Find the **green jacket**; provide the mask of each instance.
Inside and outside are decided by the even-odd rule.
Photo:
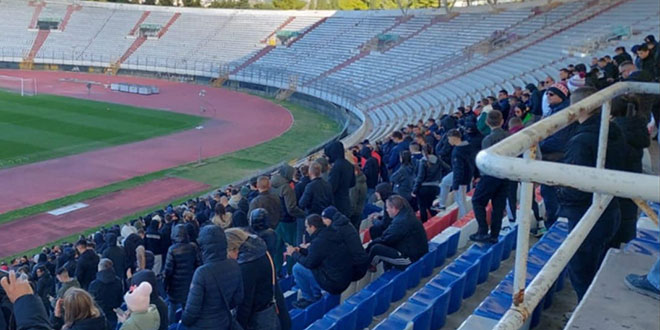
[[[121,326],[120,330],[155,330],[159,329],[160,323],[160,317],[157,310],[155,305],[151,304],[146,312],[136,313],[138,312],[132,312],[128,319]]]

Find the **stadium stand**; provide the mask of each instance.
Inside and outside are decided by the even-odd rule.
[[[397,144],[410,143],[414,136],[431,145],[445,145],[447,132],[456,126],[466,135],[477,130],[477,114],[462,110],[457,117],[451,116],[459,106],[469,105],[486,114],[485,107],[475,105],[483,98],[497,95],[499,90],[513,91],[552,77],[557,81],[557,72],[588,57],[610,55],[614,45],[629,48],[642,36],[660,33],[657,21],[660,10],[657,0],[565,1],[552,6],[523,4],[495,12],[470,10],[443,13],[436,11],[414,11],[407,18],[393,12],[350,13],[167,9],[157,7],[86,3],[78,7],[65,3],[28,4],[18,1],[0,1],[0,61],[52,63],[150,72],[170,73],[258,84],[325,98],[353,112],[363,120],[362,130],[345,141],[347,147],[357,145],[378,156],[376,181],[386,181],[387,164],[397,157]],[[456,203],[443,210],[436,209],[423,225],[429,249],[420,259],[401,269],[379,265],[339,294],[324,293],[318,300],[298,309],[301,286],[287,270],[293,259],[289,259],[276,276],[283,301],[293,329],[438,329],[470,299],[516,248],[518,225],[503,214],[494,214],[490,206],[486,218],[503,217],[504,228],[495,242],[469,243],[478,226],[474,210],[459,218]],[[92,236],[97,254],[106,254],[108,234],[125,238],[122,248],[132,259],[117,275],[123,278],[125,269],[156,269],[174,258],[153,240],[167,240],[176,221],[192,236],[200,235],[200,245],[206,254],[210,238],[218,234],[202,228],[221,226],[225,210],[216,209],[223,197],[254,201],[258,194],[255,183],[241,192],[219,191],[214,196],[153,212],[122,227],[116,226]],[[610,250],[589,291],[568,322],[568,326],[590,325],[604,299],[596,288],[616,282],[622,298],[637,299],[623,287],[622,274],[616,278],[610,274],[634,268],[620,265],[651,263],[660,253],[657,228],[642,220],[637,227],[637,236],[620,249]],[[512,305],[514,274],[510,271],[468,317],[459,329],[492,329]],[[529,250],[526,283],[533,281],[570,232],[566,221],[560,218]],[[33,280],[40,282],[50,254],[60,273],[76,250],[85,255],[85,243],[44,250],[37,263],[18,259],[7,266],[35,274]],[[180,309],[170,286],[157,284],[153,288],[163,299],[153,296],[150,303],[164,305],[168,296],[170,314],[159,310],[161,320],[167,314],[169,329],[184,329],[200,317],[189,310],[204,308],[197,305]],[[387,218],[384,203],[371,201],[358,215],[360,240],[369,251],[374,241],[372,212]],[[529,317],[529,329],[539,325],[543,311],[553,304],[553,295],[560,294],[566,282],[566,269]],[[63,18],[61,31],[49,34],[30,30],[43,15]],[[427,154],[446,162],[433,146],[414,165],[423,180],[427,172],[418,168],[435,164]],[[187,280],[208,280],[209,272],[195,263],[183,277]],[[366,173],[368,158],[360,148],[348,157]],[[251,220],[231,227],[249,227],[261,238],[277,234],[255,229]],[[213,322],[229,324],[230,314],[215,309]],[[157,30],[154,36],[139,35],[147,25]],[[144,244],[142,259],[135,260],[135,247]],[[231,213],[249,213],[233,201]],[[634,310],[611,311],[623,319]],[[398,132],[407,142],[391,141]],[[567,85],[551,85],[544,88],[568,89]],[[510,212],[516,212],[515,190]],[[227,296],[215,302],[225,307]],[[435,129],[427,119],[438,119]],[[596,78],[604,89],[608,81]],[[190,290],[189,302],[198,296]],[[69,272],[80,276],[80,267]],[[534,196],[544,210],[543,199]],[[644,301],[644,308],[657,305]],[[223,276],[237,275],[228,270]],[[227,284],[222,290],[235,290]],[[438,186],[438,179],[428,184]]]

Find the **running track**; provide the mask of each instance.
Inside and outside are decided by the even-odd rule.
[[[192,162],[198,159],[200,144],[203,158],[213,157],[245,148],[270,140],[282,134],[292,126],[293,119],[286,109],[257,97],[212,87],[145,78],[77,73],[6,70],[0,70],[0,75],[6,75],[37,78],[39,93],[54,94],[172,111],[196,115],[200,115],[200,106],[209,109],[201,115],[209,117],[202,130],[195,129],[147,140],[88,152],[7,169],[0,170],[0,213],[21,208],[132,178],[138,176]],[[115,92],[100,86],[93,86],[90,96],[84,83],[61,82],[60,78],[74,78],[108,84],[112,82],[123,82],[155,85],[160,88],[160,95],[144,96]],[[199,93],[202,89],[206,90],[206,97],[200,97]]]

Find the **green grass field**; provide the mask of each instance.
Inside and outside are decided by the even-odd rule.
[[[0,165],[1,169],[79,153],[101,148],[143,140],[191,128],[201,123],[205,118],[176,113],[51,95],[41,95],[30,97],[23,97],[19,95],[0,91]]]
[[[25,217],[120,190],[132,188],[153,180],[171,176],[179,177],[206,183],[215,187],[219,187],[250,176],[255,174],[260,170],[284,161],[289,161],[304,156],[307,150],[320,144],[336,135],[341,129],[340,125],[316,111],[305,108],[289,102],[270,100],[287,108],[293,116],[294,122],[291,128],[281,136],[265,143],[214,158],[206,159],[203,165],[189,164],[149,174],[65,197],[29,207],[0,214],[0,224],[21,219]],[[168,201],[163,204],[148,210],[144,210],[116,219],[109,219],[105,226],[117,223],[123,223],[138,216],[163,207],[170,203],[176,204],[200,195],[197,193],[174,201]],[[58,244],[65,241],[72,242],[81,234],[90,234],[99,229],[95,227],[60,239],[50,244]],[[32,255],[41,249],[36,248],[2,259],[6,260],[23,255]]]

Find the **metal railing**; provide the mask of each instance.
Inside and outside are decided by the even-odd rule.
[[[660,202],[660,181],[657,176],[604,169],[610,120],[611,100],[615,97],[628,93],[651,94],[660,94],[660,84],[654,83],[621,82],[592,95],[577,103],[505,139],[499,143],[479,153],[477,157],[477,165],[483,173],[497,177],[521,182],[521,219],[518,230],[513,289],[513,305],[500,320],[494,329],[509,330],[521,328],[561,273],[611,201],[615,196]],[[592,204],[576,226],[527,287],[525,286],[531,216],[531,208],[534,183],[564,186],[594,193]],[[598,150],[596,167],[590,167],[534,160],[537,144],[544,139],[574,122],[583,114],[590,113],[602,106]],[[516,157],[524,152],[524,158]]]

